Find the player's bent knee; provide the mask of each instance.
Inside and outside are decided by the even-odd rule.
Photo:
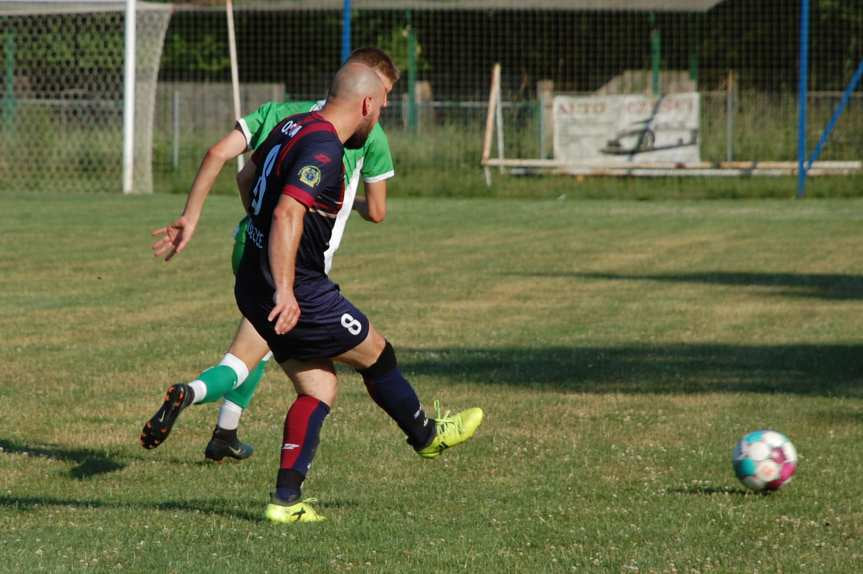
[[[356,370],[365,378],[369,378],[373,379],[385,375],[398,367],[397,359],[393,348],[389,341],[385,341],[385,345],[383,350],[374,364],[367,368]]]
[[[228,352],[223,358],[219,364],[221,366],[225,366],[231,369],[236,374],[236,381],[233,386],[233,388],[237,388],[245,381],[249,374],[249,370],[246,364],[236,356]]]

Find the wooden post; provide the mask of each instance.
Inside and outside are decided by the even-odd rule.
[[[554,80],[541,80],[536,83],[537,91],[537,97],[539,104],[540,143],[539,150],[539,157],[544,160],[548,155],[547,150],[550,149],[553,142],[553,102]]]
[[[417,113],[416,114],[418,130],[425,128],[426,129],[434,125],[434,111],[432,107],[433,98],[432,93],[432,87],[429,81],[420,80],[415,83],[416,88],[415,93]]]
[[[494,124],[496,115],[495,111],[500,82],[500,74],[501,68],[499,62],[493,66],[491,77],[486,124],[483,143],[482,160],[484,167],[485,178],[487,186],[491,187],[491,175],[489,167],[485,164],[489,160],[494,129]]]
[[[500,78],[498,77],[496,96],[496,114],[497,144],[498,160],[504,160],[504,136],[502,110],[501,85]],[[499,168],[500,173],[504,173],[505,168],[502,164]]]

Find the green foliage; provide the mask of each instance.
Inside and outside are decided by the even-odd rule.
[[[172,70],[183,70],[197,77],[201,74],[218,76],[230,68],[230,63],[226,41],[222,34],[218,35],[208,32],[187,36],[176,34],[169,34],[162,58],[162,67]]]
[[[841,0],[816,0],[814,4],[819,14],[821,21],[833,23],[839,22],[843,24],[848,24],[863,25],[863,12],[860,11],[859,6],[855,6],[853,2],[851,3]]]
[[[41,66],[51,67],[70,63],[74,58],[74,38],[65,31],[62,21],[57,19],[46,19],[44,23],[45,33],[37,35],[28,42],[16,41],[16,59],[20,65],[26,65],[34,67]]]
[[[383,50],[388,53],[404,77],[407,77],[409,60],[408,55],[408,28],[404,26],[394,26],[386,33],[378,35],[375,46]],[[415,42],[416,50],[415,58],[416,70],[419,72],[428,71],[431,67],[424,54],[422,46],[418,38]]]
[[[36,30],[29,28],[23,23],[11,21],[8,29],[14,34],[16,66],[26,70],[30,80],[47,84],[59,81],[53,75],[115,73],[123,67],[124,41],[122,26],[117,26],[117,18],[110,15],[90,15],[82,24],[78,24],[70,17],[45,16],[41,19]]]

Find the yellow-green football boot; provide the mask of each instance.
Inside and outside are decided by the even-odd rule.
[[[286,524],[304,522],[320,522],[326,520],[325,517],[317,513],[309,503],[317,501],[314,497],[288,505],[280,504],[272,502],[266,507],[265,516],[270,522]]]
[[[431,419],[435,424],[436,435],[428,445],[416,451],[421,457],[431,459],[437,458],[444,450],[458,445],[470,439],[483,420],[484,412],[479,408],[470,408],[462,411],[453,416],[449,416],[449,410],[441,417],[439,401],[434,401],[436,416]]]

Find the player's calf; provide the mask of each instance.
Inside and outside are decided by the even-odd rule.
[[[427,417],[412,386],[401,374],[392,345],[387,341],[383,350],[375,363],[371,367],[359,370],[371,397],[394,420],[407,436],[407,441],[419,455],[425,458],[436,458],[446,449],[463,443],[473,436],[483,419],[483,411],[478,408],[471,408],[452,416],[440,414],[439,404],[435,401],[436,417],[432,419]]]
[[[167,391],[161,406],[145,425],[140,436],[141,445],[146,449],[154,449],[166,440],[181,412],[191,404],[216,400],[232,389],[240,385],[248,375],[248,369],[240,359],[229,353],[225,355],[220,364],[204,371],[192,383],[172,385]]]
[[[237,435],[237,431],[243,412],[249,405],[257,387],[263,376],[272,353],[268,353],[242,382],[224,396],[224,401],[220,409],[216,426],[211,439],[205,449],[204,455],[207,459],[219,462],[226,457],[238,460],[243,460],[251,456],[254,451],[252,445],[240,441]]]
[[[331,410],[327,404],[309,395],[299,395],[292,405],[286,416],[283,433],[283,441],[274,497],[274,503],[289,505],[300,500],[302,484],[314,458],[319,441],[319,434],[324,420]]]
[[[395,353],[391,344],[387,341],[383,350],[374,364],[368,368],[357,370],[362,376],[368,392],[371,397],[397,424],[406,435],[408,443],[416,449],[428,444],[434,434],[434,425],[430,423],[413,388],[400,371]]]

